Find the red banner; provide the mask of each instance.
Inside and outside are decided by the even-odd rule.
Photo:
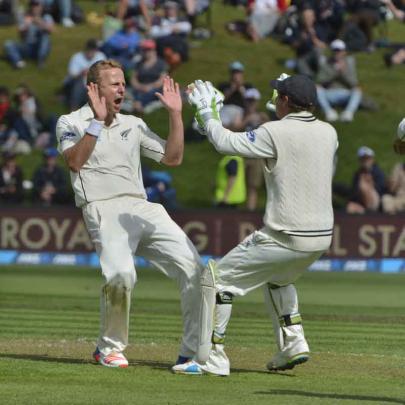
[[[82,219],[80,210],[72,208],[9,208],[2,207],[0,217],[0,250],[68,252],[92,252],[93,247]],[[364,258],[405,257],[405,216],[366,215],[356,216],[337,214],[335,220],[334,238],[328,257],[339,258]],[[263,224],[261,214],[237,211],[201,210],[188,211],[174,212],[171,216],[183,229],[193,242],[200,253],[216,255],[220,256],[226,253],[245,237]]]

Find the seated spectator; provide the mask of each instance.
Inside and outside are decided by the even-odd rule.
[[[130,69],[134,67],[134,63],[133,60],[138,51],[140,40],[141,42],[141,36],[137,28],[135,19],[132,17],[126,17],[124,20],[122,29],[121,29],[115,33],[105,41],[100,50],[105,54],[107,58],[117,60],[126,69]]]
[[[344,20],[344,13],[345,9],[344,2],[337,0],[304,0],[299,3],[299,8],[301,12],[305,10],[311,10],[314,14],[313,26],[318,34],[319,37],[327,44],[336,38],[342,27]]]
[[[151,202],[160,203],[168,209],[174,209],[177,207],[176,196],[176,190],[172,186],[172,178],[168,172],[162,171],[152,171],[146,166],[142,164],[142,174],[143,182],[147,196],[147,200]]]
[[[17,165],[16,160],[16,155],[12,153],[6,152],[3,155],[3,163],[0,170],[0,203],[18,203],[22,202],[23,198],[23,177],[21,168]]]
[[[401,212],[405,212],[405,163],[398,163],[393,167],[388,183],[388,190],[389,194],[383,195],[382,200],[382,204],[383,212],[393,214]]]
[[[302,10],[299,15],[299,23],[292,31],[289,41],[296,52],[296,58],[295,69],[297,73],[305,75],[309,77],[314,78],[318,70],[319,60],[322,53],[326,46],[327,38],[322,29],[316,24],[316,14],[314,8],[308,7]]]
[[[179,5],[174,1],[166,1],[163,6],[164,8],[164,16],[160,17],[156,15],[152,21],[152,26],[150,30],[150,36],[156,40],[157,47],[157,51],[160,57],[164,58],[170,67],[173,68],[177,67],[180,63],[188,60],[188,52],[189,48],[187,40],[187,36],[191,31],[191,23],[179,15]]]
[[[54,17],[56,21],[61,23],[64,27],[69,28],[74,27],[75,24],[72,18],[73,14],[73,0],[42,0],[45,7],[46,12],[50,14]]]
[[[278,22],[280,14],[277,0],[255,0],[248,4],[248,15],[247,33],[254,43],[268,36],[272,33]]]
[[[83,50],[74,54],[70,59],[68,67],[68,76],[64,79],[63,90],[63,94],[65,98],[65,101],[70,110],[74,110],[79,108],[87,102],[87,93],[86,82],[87,72],[91,65],[98,61],[103,60],[107,57],[100,51],[98,49],[97,41],[94,39],[88,39]]]
[[[128,17],[135,17],[138,27],[144,31],[149,32],[151,25],[151,17],[153,13],[151,9],[153,3],[146,0],[119,0],[118,2],[117,19],[123,20]]]
[[[373,33],[374,27],[378,25],[381,21],[381,17],[380,8],[382,3],[381,0],[346,0],[347,10],[353,14],[351,20],[361,29],[365,36],[367,40],[367,51],[372,51],[376,48],[373,43]]]
[[[221,119],[224,127],[233,130],[241,127],[244,111],[245,102],[244,95],[247,88],[253,88],[251,84],[245,82],[244,73],[245,68],[242,63],[238,61],[234,61],[229,66],[229,81],[225,82],[219,83],[217,87],[224,95],[224,105],[220,112]]]
[[[52,17],[48,14],[43,14],[43,6],[40,0],[31,0],[29,4],[28,10],[24,16],[18,27],[21,38],[20,42],[8,40],[4,44],[6,56],[15,68],[23,68],[26,64],[25,59],[29,58],[35,60],[40,68],[42,67],[50,51],[50,35],[54,28],[54,22]]]
[[[3,145],[8,139],[12,130],[14,122],[16,118],[16,114],[14,109],[12,108],[12,104],[10,98],[10,94],[8,88],[0,85],[0,146],[4,149]]]
[[[340,116],[340,120],[344,122],[352,121],[355,113],[359,107],[362,97],[362,92],[358,84],[356,66],[354,57],[347,55],[345,43],[342,40],[338,39],[332,42],[330,46],[333,54],[330,58],[321,58],[319,71],[316,79],[317,84],[318,101],[328,121],[335,121],[339,118],[337,111],[332,107],[339,106],[343,106],[343,111]]]
[[[243,157],[238,156],[225,156],[219,161],[216,178],[215,201],[215,206],[223,208],[236,208],[241,204],[245,203],[246,198],[245,170]]]
[[[145,40],[141,41],[140,46],[142,58],[140,62],[136,66],[131,81],[131,86],[130,90],[134,99],[133,110],[139,113],[147,113],[152,111],[156,108],[161,106],[161,104],[154,93],[162,91],[163,79],[167,73],[167,68],[166,64],[162,59],[158,57],[156,50],[156,42],[150,39]]]
[[[258,191],[263,185],[264,178],[263,173],[263,159],[245,158],[245,164],[247,195],[246,207],[249,211],[253,211],[257,208],[258,196]],[[241,131],[252,131],[257,128],[262,124],[270,120],[266,112],[259,111],[258,105],[261,98],[260,92],[255,88],[250,88],[245,91],[244,97],[245,101],[244,115],[241,126]]]
[[[405,63],[405,48],[404,44],[395,46],[393,51],[384,55],[384,60],[388,68],[394,65],[399,65]],[[401,21],[405,22],[405,2],[402,3],[402,9],[398,8],[391,0],[382,0],[383,3],[386,4],[389,9],[392,13],[395,18]]]
[[[48,206],[56,204],[66,204],[67,192],[65,173],[61,166],[58,165],[57,160],[58,153],[56,149],[52,148],[44,150],[44,163],[35,172],[32,179],[33,185],[33,202]]]
[[[352,195],[346,207],[346,211],[349,213],[364,214],[366,211],[373,212],[379,211],[381,206],[381,199],[385,189],[385,177],[383,172],[375,162],[375,154],[373,150],[367,146],[363,146],[358,149],[357,154],[360,166],[353,176],[352,189]]]

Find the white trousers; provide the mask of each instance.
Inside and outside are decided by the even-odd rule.
[[[235,296],[242,296],[255,289],[264,286],[266,302],[272,321],[279,353],[288,358],[298,353],[309,351],[301,324],[289,324],[289,318],[299,316],[298,299],[295,287],[292,285],[312,263],[322,255],[324,251],[312,252],[301,252],[292,250],[275,243],[272,239],[263,229],[253,233],[217,262],[216,269],[216,289],[218,293],[230,293]],[[215,313],[214,339],[221,338],[212,347],[208,361],[203,365],[203,369],[208,372],[221,375],[230,375],[230,362],[224,350],[223,341],[230,318],[233,305],[228,301],[217,302]],[[283,324],[283,315],[288,317],[287,324]]]
[[[183,336],[179,354],[186,357],[191,357],[195,354],[198,338],[200,291],[200,276],[202,265],[199,256],[192,243],[181,229],[170,217],[163,206],[133,197],[120,197],[114,199],[89,203],[83,209],[84,220],[99,257],[103,276],[105,280],[101,295],[101,321],[98,348],[105,354],[114,351],[123,351],[128,343],[129,316],[131,293],[137,278],[133,257],[135,253],[146,258],[159,270],[170,278],[176,279],[180,290],[183,321]]]
[[[218,277],[217,288],[219,292],[228,292],[236,296],[242,296],[255,289],[268,283],[280,286],[285,286],[295,282],[310,265],[322,255],[325,251],[313,252],[305,252],[295,251],[284,247],[274,242],[269,235],[266,234],[264,230],[256,231],[245,239],[218,262],[216,268]]]

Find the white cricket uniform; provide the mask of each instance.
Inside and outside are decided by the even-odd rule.
[[[330,245],[333,231],[333,217],[331,189],[334,156],[338,145],[336,132],[332,126],[317,119],[309,112],[290,113],[279,121],[265,123],[254,131],[235,133],[224,128],[219,121],[209,120],[206,128],[209,140],[219,152],[228,155],[237,155],[249,158],[259,158],[264,160],[264,175],[267,192],[267,199],[263,228],[253,233],[217,262],[216,269],[218,278],[216,286],[218,293],[229,293],[236,296],[244,295],[256,288],[265,286],[265,297],[268,304],[279,349],[291,356],[295,355],[297,350],[308,352],[308,346],[305,340],[298,310],[298,301],[294,283],[310,265],[324,253]],[[222,345],[217,344],[212,351],[210,358],[205,367],[209,371],[219,374],[229,375],[229,361],[224,353]],[[216,305],[217,314],[215,332],[220,336],[224,334],[230,315],[231,305]]]
[[[85,223],[100,259],[102,271],[105,281],[102,291],[101,308],[101,329],[98,347],[106,356],[110,351],[123,351],[128,343],[128,329],[131,292],[136,280],[136,274],[133,257],[135,252],[147,259],[164,274],[177,280],[180,289],[184,331],[179,355],[190,357],[195,353],[198,333],[199,302],[200,290],[199,276],[202,267],[199,256],[191,242],[182,230],[169,216],[163,206],[147,201],[142,179],[140,156],[145,156],[159,162],[164,157],[165,141],[151,131],[142,119],[133,116],[117,114],[111,125],[103,128],[91,155],[78,173],[71,172],[71,179],[77,206],[82,208]],[[85,134],[94,115],[90,107],[86,105],[80,109],[60,117],[57,124],[58,150],[62,153],[77,143]]]

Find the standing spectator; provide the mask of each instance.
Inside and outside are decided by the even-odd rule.
[[[375,154],[373,150],[367,146],[363,146],[358,149],[357,154],[360,166],[353,176],[352,189],[352,196],[346,207],[346,211],[349,213],[362,214],[368,211],[374,212],[379,210],[381,205],[381,198],[385,190],[385,177],[383,172],[375,162]]]
[[[0,201],[6,203],[20,203],[23,199],[23,177],[21,168],[17,165],[16,160],[16,156],[14,153],[6,152],[3,155],[3,163],[0,170]]]
[[[335,39],[330,46],[333,54],[329,59],[321,58],[320,68],[317,77],[317,89],[318,101],[328,121],[336,121],[338,118],[338,113],[332,106],[343,106],[344,109],[340,116],[340,120],[346,122],[352,121],[362,99],[362,92],[359,86],[357,76],[356,65],[354,57],[347,55],[345,43],[339,39]]]
[[[245,82],[244,71],[245,69],[243,64],[237,60],[229,64],[229,72],[230,76],[229,81],[218,84],[218,88],[224,95],[224,105],[220,112],[222,122],[225,128],[232,129],[240,128],[242,123],[244,107],[245,103],[244,96],[246,89],[253,87],[250,83]]]
[[[249,211],[253,211],[257,208],[258,194],[259,188],[263,186],[264,177],[263,174],[263,160],[256,158],[245,158],[245,165],[247,196],[246,206]],[[242,120],[241,131],[249,132],[254,130],[264,123],[270,120],[269,119],[268,115],[264,112],[259,111],[258,106],[259,101],[261,98],[260,92],[255,88],[249,88],[244,93],[245,103],[244,116]]]
[[[138,51],[139,44],[141,40],[141,36],[138,31],[135,19],[132,17],[126,17],[124,20],[122,29],[116,32],[105,41],[101,49],[108,58],[114,59],[121,63],[125,69],[129,69],[133,68],[133,59]]]
[[[388,190],[390,194],[383,195],[382,200],[382,207],[384,212],[391,214],[393,214],[405,211],[405,163],[398,163],[393,167],[388,183]]]
[[[106,59],[104,53],[98,50],[97,39],[88,39],[83,50],[74,54],[70,59],[68,67],[68,76],[65,78],[63,86],[63,92],[65,97],[66,103],[70,109],[74,110],[79,108],[87,101],[86,78],[88,69],[95,62]]]
[[[66,179],[64,170],[58,165],[57,161],[58,151],[54,148],[49,148],[44,151],[44,164],[35,171],[33,178],[33,201],[41,204],[47,206],[66,203]]]
[[[40,0],[30,0],[29,7],[27,12],[23,17],[18,27],[21,38],[21,42],[7,40],[4,45],[7,58],[8,58],[15,68],[22,68],[26,66],[25,58],[36,60],[39,67],[42,67],[50,51],[50,35],[54,28],[54,22],[52,17],[48,14],[43,14],[43,6]]]
[[[162,88],[164,78],[167,73],[167,68],[166,64],[157,54],[155,41],[150,39],[144,39],[140,44],[142,59],[136,66],[131,81],[132,91],[134,100],[133,109],[139,113],[150,112],[155,108],[162,105],[155,95],[156,92],[160,92]]]
[[[225,156],[219,161],[216,178],[215,202],[217,207],[226,208],[237,208],[238,205],[243,204],[246,200],[245,168],[243,158],[239,156]]]

